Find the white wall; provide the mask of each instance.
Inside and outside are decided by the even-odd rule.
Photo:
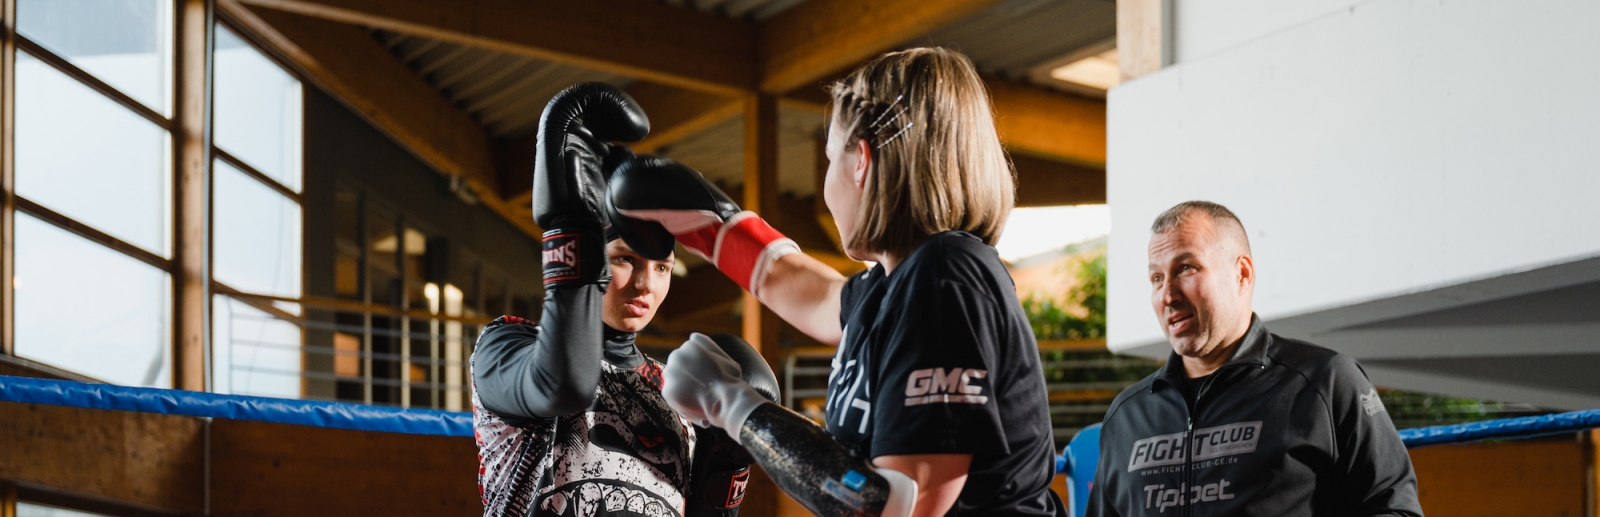
[[[1111,90],[1108,102],[1108,198],[1114,220],[1109,245],[1109,333],[1111,349],[1123,350],[1160,341],[1145,282],[1148,224],[1161,210],[1183,200],[1206,199],[1230,206],[1249,229],[1259,270],[1255,310],[1269,320],[1600,253],[1600,51],[1600,1],[1322,1],[1291,8],[1275,2],[1238,0],[1225,2],[1180,2],[1174,18],[1179,64]]]

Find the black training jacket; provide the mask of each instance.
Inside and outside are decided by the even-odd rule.
[[[1187,379],[1180,358],[1174,353],[1162,369],[1122,392],[1109,408],[1101,434],[1101,456],[1088,504],[1088,516],[1421,516],[1414,473],[1407,452],[1370,381],[1355,360],[1335,351],[1268,333],[1255,317],[1232,359],[1202,382],[1192,408],[1178,386]]]

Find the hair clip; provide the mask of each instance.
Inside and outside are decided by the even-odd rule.
[[[892,102],[888,104],[876,118],[868,124],[874,136],[881,138],[874,148],[881,148],[899,137],[914,126],[914,121],[909,120],[904,107],[899,105],[900,101],[904,99],[905,95],[898,95]],[[901,117],[908,119],[905,125],[901,127],[893,134],[885,138],[880,137],[885,131],[885,124]],[[887,119],[891,114],[895,115],[894,119]]]

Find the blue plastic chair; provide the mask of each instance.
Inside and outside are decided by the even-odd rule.
[[[1081,517],[1085,515],[1089,490],[1094,478],[1100,455],[1099,442],[1101,424],[1097,423],[1086,427],[1077,433],[1057,458],[1057,472],[1067,474],[1071,513],[1071,517]]]

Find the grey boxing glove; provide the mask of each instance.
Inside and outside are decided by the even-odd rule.
[[[696,426],[697,436],[685,512],[685,517],[733,517],[737,515],[749,481],[750,467],[756,460],[721,428]],[[778,380],[763,357],[744,340],[731,334],[720,333],[711,336],[712,341],[739,366],[741,379],[765,398],[775,402],[779,396]]]
[[[685,343],[670,354],[664,372],[663,396],[671,407],[690,420],[704,426],[724,429],[737,443],[739,430],[745,418],[757,407],[771,401],[743,379],[741,366],[710,337],[699,333],[693,333]]]
[[[768,400],[743,378],[741,363],[709,337],[697,333],[670,355],[665,369],[663,394],[668,404],[688,419],[724,429],[771,477],[778,486],[812,512],[820,517],[903,517],[909,515],[915,506],[918,485],[909,476],[891,469],[880,469],[861,458],[855,458],[812,421]]]

